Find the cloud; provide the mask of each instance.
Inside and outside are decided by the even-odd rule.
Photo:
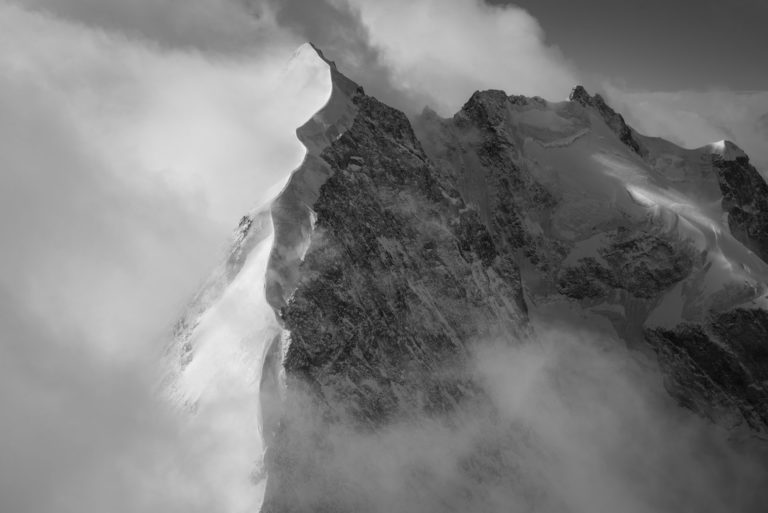
[[[535,338],[524,343],[504,341],[482,345],[474,357],[474,377],[487,393],[488,403],[481,394],[448,414],[390,425],[373,433],[336,424],[323,433],[328,435],[313,449],[302,437],[303,452],[318,451],[320,478],[309,473],[294,491],[300,504],[351,503],[366,511],[554,511],[572,512],[619,511],[628,513],[762,511],[767,496],[762,484],[768,476],[765,450],[759,442],[740,446],[728,440],[728,434],[674,404],[661,385],[661,376],[645,355],[629,351],[618,339],[567,325],[540,327]],[[293,430],[301,415],[291,416]]]
[[[89,511],[139,512],[144,511],[209,511],[215,504],[200,473],[203,466],[189,454],[191,450],[173,429],[174,424],[167,411],[149,397],[146,383],[152,381],[151,365],[133,366],[105,362],[78,348],[80,333],[61,329],[51,332],[50,319],[37,318],[14,306],[14,298],[3,293],[2,323],[4,332],[0,368],[0,400],[4,413],[3,429],[0,446],[5,458],[0,467],[0,502],[4,510],[25,513],[44,511],[80,512]]]
[[[603,86],[609,103],[626,117],[629,124],[644,134],[663,137],[688,148],[699,147],[718,140],[727,139],[736,143],[746,151],[758,169],[765,175],[768,171],[768,106],[768,91],[743,92],[722,90],[697,91],[659,92],[636,91],[608,83]]]
[[[230,54],[234,53],[253,54],[263,53],[265,47],[295,43],[289,35],[275,24],[272,13],[265,2],[252,2],[249,9],[244,9],[244,3],[237,0],[135,0],[127,1],[105,0],[24,0],[24,5],[32,9],[46,11],[58,17],[77,23],[101,28],[112,33],[118,32],[136,39],[141,39],[163,47],[206,52]]]
[[[524,465],[539,473],[550,496],[574,511],[674,512],[679,511],[759,511],[765,498],[758,483],[768,477],[764,450],[757,441],[741,447],[728,439],[731,434],[682,409],[668,397],[655,364],[644,355],[627,350],[620,340],[563,324],[540,329],[537,343],[514,348],[498,347],[482,352],[478,359],[478,369],[488,385],[495,402],[504,413],[531,433],[530,443],[519,455]]]
[[[186,196],[197,196],[193,210],[207,209],[205,213],[232,227],[242,212],[266,198],[264,192],[284,179],[284,170],[300,163],[302,149],[292,132],[308,117],[317,102],[306,99],[325,95],[324,68],[317,66],[312,73],[301,74],[301,65],[285,67],[295,45],[266,47],[253,56],[207,54],[163,49],[97,28],[93,29],[7,6],[2,28],[6,35],[0,61],[7,80],[40,91],[57,102],[57,110],[68,116],[75,133],[93,147],[92,152],[108,162],[114,175],[135,183],[159,176],[175,194],[180,188]],[[61,53],[71,57],[62,61]]]
[[[232,22],[249,27],[249,12],[231,7],[196,9],[188,2],[35,2],[40,10],[0,1],[0,195],[0,315],[0,405],[5,419],[0,449],[7,456],[0,465],[0,509],[19,512],[60,511],[238,511],[258,501],[258,493],[230,481],[220,469],[224,428],[239,423],[237,404],[220,403],[216,423],[190,423],[169,411],[156,394],[161,357],[169,329],[198,285],[220,259],[240,216],[270,199],[304,155],[294,130],[325,103],[329,90],[328,67],[302,53],[292,59],[293,39],[287,36],[254,49],[227,42],[224,30],[206,31]],[[177,13],[185,41],[165,29]],[[147,22],[130,17],[142,13],[150,17]]]
[[[405,93],[394,81],[390,71],[381,61],[379,50],[371,45],[368,31],[363,24],[359,13],[345,2],[322,0],[307,2],[303,0],[271,0],[268,5],[273,12],[277,23],[299,39],[311,41],[321,49],[327,57],[335,61],[342,72],[365,88],[368,93],[397,108],[418,112],[431,100],[422,94]],[[249,5],[260,5],[260,0],[243,0]]]
[[[431,99],[436,110],[445,115],[453,114],[476,89],[501,88],[511,94],[537,95],[556,100],[564,99],[576,82],[576,73],[557,48],[545,44],[543,30],[535,19],[525,11],[513,6],[491,6],[479,0],[464,0],[411,2],[400,0],[384,3],[371,0],[348,0],[350,6],[358,10],[372,45],[379,50],[383,64],[389,69],[397,86],[409,94],[423,95]]]
[[[543,30],[535,19],[525,11],[513,6],[490,6],[479,0],[427,0],[415,2],[397,0],[387,3],[364,0],[329,0],[314,2],[308,7],[304,1],[274,2],[276,19],[302,37],[310,38],[323,49],[330,58],[337,60],[341,70],[383,100],[409,112],[418,112],[427,104],[445,116],[454,114],[476,89],[504,89],[511,94],[537,95],[557,100],[566,98],[571,88],[578,82],[575,69],[556,47],[546,44]]]

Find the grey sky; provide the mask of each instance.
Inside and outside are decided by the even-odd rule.
[[[764,65],[768,41],[768,3],[764,0],[653,0],[631,1],[603,0],[487,0],[491,4],[520,6],[536,17],[545,29],[548,42],[559,46],[568,58],[572,59],[580,69],[626,83],[635,88],[669,91],[683,89],[724,88],[742,90],[768,89],[768,66]]]

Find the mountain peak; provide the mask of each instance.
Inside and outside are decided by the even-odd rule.
[[[573,89],[569,96],[569,101],[574,101],[580,103],[585,106],[592,104],[592,98],[590,94],[586,91],[585,87],[581,85],[576,85]]]
[[[576,85],[569,96],[569,100],[579,103],[586,107],[594,107],[600,109],[606,109],[615,114],[615,111],[607,104],[605,100],[600,94],[596,93],[591,96],[584,86],[580,85]]]
[[[712,154],[718,155],[727,161],[734,160],[741,158],[748,158],[747,154],[737,145],[733,142],[729,140],[721,140],[709,144],[708,146]]]
[[[336,69],[335,61],[328,59],[320,48],[312,42],[308,41],[301,46],[297,51],[301,52],[305,49],[308,51],[312,51],[315,53],[325,62],[333,69]]]
[[[647,151],[639,142],[634,131],[625,121],[622,115],[618,113],[606,103],[604,99],[600,94],[590,95],[582,85],[577,85],[572,91],[569,97],[570,101],[575,102],[586,108],[591,108],[595,110],[619,137],[621,141],[639,155],[644,155]]]

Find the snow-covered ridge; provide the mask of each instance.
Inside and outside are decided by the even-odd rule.
[[[267,276],[267,298],[277,313],[289,298],[297,280],[297,268],[305,251],[314,226],[310,205],[316,201],[321,186],[332,172],[319,156],[322,151],[351,126],[356,114],[353,98],[358,94],[363,94],[362,88],[340,73],[333,62],[328,60],[311,44],[302,46],[303,52],[312,52],[329,66],[331,81],[331,91],[325,106],[296,131],[297,136],[307,149],[304,161],[292,174],[285,187],[272,203],[271,214],[276,233]]]
[[[279,215],[276,223],[271,207],[261,207],[242,218],[233,236],[231,248],[225,260],[211,275],[193,299],[176,325],[166,356],[168,372],[163,385],[165,394],[186,418],[189,430],[202,446],[215,447],[216,461],[210,461],[211,472],[225,473],[232,488],[230,511],[258,511],[263,498],[267,478],[262,467],[262,458],[265,447],[264,418],[273,403],[261,404],[260,395],[263,388],[262,370],[269,357],[273,341],[280,338],[281,328],[267,296],[270,259],[274,252]],[[286,66],[283,79],[292,80],[318,68],[332,69],[311,45],[307,44],[298,49]],[[328,131],[312,129],[327,122],[324,117],[316,115],[297,132],[309,155],[322,147],[321,135]],[[332,89],[329,75],[327,96],[323,100],[328,107]],[[285,184],[295,171],[285,170]]]
[[[190,413],[190,423],[214,431],[210,434],[232,453],[222,452],[222,457],[236,461],[244,487],[252,487],[253,506],[260,505],[266,483],[266,476],[261,468],[261,458],[280,413],[279,408],[282,385],[282,361],[290,335],[280,327],[279,311],[291,295],[298,275],[298,267],[307,249],[314,226],[314,213],[308,206],[315,202],[320,187],[331,172],[317,156],[350,126],[357,112],[352,100],[362,89],[344,76],[312,44],[308,43],[299,48],[292,56],[286,76],[293,70],[322,65],[329,70],[329,90],[323,107],[295,132],[306,151],[303,163],[286,177],[285,185],[268,207],[244,216],[236,229],[228,258],[210,277],[192,301],[174,330],[174,339],[168,350],[169,373],[165,389],[171,401]],[[231,422],[226,422],[221,416],[235,404],[237,412]]]
[[[746,153],[733,142],[726,140],[723,140],[711,143],[707,146],[711,151],[712,153],[720,156],[726,160],[735,160],[738,158],[743,158],[747,157]]]
[[[331,91],[325,105],[310,119],[296,131],[298,138],[304,145],[307,151],[303,162],[291,175],[284,188],[273,201],[270,210],[274,233],[265,280],[266,299],[272,308],[278,323],[281,323],[280,311],[292,295],[298,281],[300,264],[310,245],[315,226],[316,216],[311,207],[317,199],[321,186],[333,172],[319,157],[320,153],[351,126],[357,112],[353,100],[356,95],[363,94],[362,88],[339,72],[334,62],[330,61],[312,43],[306,43],[299,51],[320,59],[327,64],[330,74]],[[274,426],[279,412],[280,397],[273,397],[281,394],[284,387],[284,373],[282,365],[290,339],[289,332],[282,330],[281,334],[273,338],[268,349],[267,365],[275,367],[263,370],[261,400],[262,404],[275,405],[275,410],[264,414],[273,418],[265,420],[267,426]],[[270,436],[271,428],[267,428],[266,437]]]

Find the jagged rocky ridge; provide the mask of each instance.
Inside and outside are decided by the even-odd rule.
[[[661,369],[667,390],[680,404],[721,425],[765,435],[768,430],[768,301],[768,186],[741,150],[728,140],[691,150],[635,132],[602,98],[575,87],[569,101],[556,103],[489,90],[475,93],[455,116],[445,119],[428,110],[413,119],[371,97],[329,63],[334,88],[328,104],[296,133],[307,148],[305,160],[271,208],[275,236],[267,274],[266,295],[284,331],[270,346],[262,378],[262,401],[268,484],[263,512],[374,511],[376,507],[364,486],[352,485],[338,468],[346,434],[386,431],[389,426],[432,420],[449,423],[456,414],[484,420],[460,461],[461,478],[425,498],[468,506],[475,512],[500,509],[484,483],[524,488],[539,510],[568,510],[561,505],[543,505],[535,487],[505,454],[516,443],[509,426],[496,426],[494,406],[470,369],[473,350],[487,343],[521,344],[550,320],[577,314],[585,325],[607,327],[633,349],[651,353]],[[415,487],[434,491],[441,481],[424,468],[414,476]],[[446,510],[437,502],[420,510]],[[389,510],[417,510],[409,504]]]

